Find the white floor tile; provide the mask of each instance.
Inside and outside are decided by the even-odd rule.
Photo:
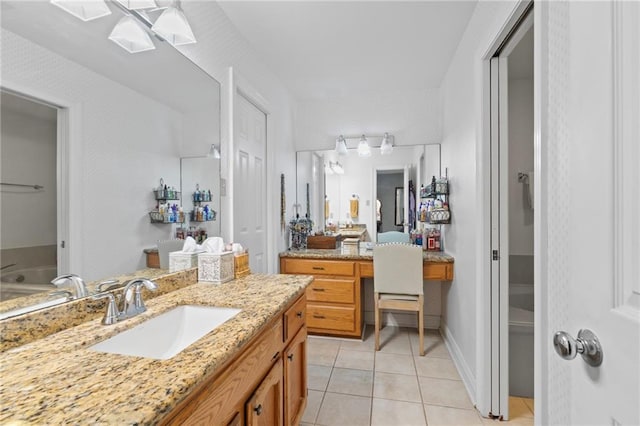
[[[414,356],[415,365],[418,376],[449,379],[456,380],[461,380],[456,368],[452,361],[448,359],[432,357],[426,357]]]
[[[325,392],[316,391],[312,390],[308,390],[307,406],[300,422],[314,424],[316,420],[323,398]]]
[[[327,386],[331,375],[332,367],[328,366],[317,365],[311,364],[307,364],[307,383],[308,389],[316,390],[321,391],[326,391]]]
[[[316,421],[316,425],[331,426],[346,426],[344,425],[357,426],[361,425],[366,426],[370,425],[371,402],[371,398],[326,392],[325,396]]]
[[[482,426],[483,424],[480,415],[474,410],[470,410],[430,405],[424,404],[428,426]]]
[[[337,367],[333,369],[327,390],[329,392],[340,393],[361,396],[371,397],[373,390],[373,371],[360,370],[354,369],[345,369]]]
[[[401,401],[396,401],[374,398],[372,403],[371,426],[383,426],[400,425],[404,426],[415,425],[426,425],[426,422],[423,408],[421,404]]]
[[[421,403],[421,400],[419,384],[416,376],[411,376],[399,374],[393,374],[376,371],[374,379],[374,383],[373,394],[374,398],[378,398]]]
[[[372,352],[355,351],[345,350],[339,350],[335,363],[335,367],[343,368],[367,370],[373,370],[374,364],[374,353]]]
[[[446,406],[455,408],[474,409],[474,408],[469,398],[465,387],[462,381],[445,379],[440,379],[425,377],[418,377],[419,381],[423,402],[430,405]]]
[[[413,357],[409,355],[391,354],[376,352],[375,357],[375,371],[400,374],[412,375],[416,375],[416,370],[414,364]]]

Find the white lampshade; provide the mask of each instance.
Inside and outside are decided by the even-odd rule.
[[[178,2],[167,8],[156,21],[151,29],[174,46],[186,44],[195,43],[196,39],[184,14],[180,9]]]
[[[211,146],[208,154],[207,155],[208,158],[220,159],[221,157],[221,155],[215,144],[211,144]]]
[[[340,175],[344,174],[344,168],[339,164],[341,163],[337,162],[332,165],[332,169],[336,174]]]
[[[334,174],[334,171],[332,167],[331,168],[331,163],[325,163],[324,168],[325,173],[326,175],[330,175]]]
[[[154,8],[158,7],[155,0],[116,0],[125,7],[130,10],[136,10]]]
[[[88,21],[102,17],[111,14],[111,11],[104,0],[50,0],[50,3],[60,8],[74,16],[84,21]]]
[[[134,18],[130,15],[126,15],[118,21],[108,38],[130,53],[136,53],[155,49],[155,46],[144,27]]]
[[[357,151],[359,156],[362,157],[367,157],[371,156],[371,150],[365,135],[362,135],[362,136],[358,145]]]
[[[341,135],[336,139],[336,143],[335,150],[339,155],[346,155],[347,153],[347,149],[346,142],[343,136]]]
[[[393,146],[391,142],[390,141],[388,133],[385,133],[380,147],[380,151],[381,155],[387,155],[392,153],[393,151]]]

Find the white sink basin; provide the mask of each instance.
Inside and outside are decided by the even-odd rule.
[[[239,313],[241,309],[190,305],[183,305],[175,308],[93,346],[89,348],[95,351],[165,360],[171,358],[202,337]]]

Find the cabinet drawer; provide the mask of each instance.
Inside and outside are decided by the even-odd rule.
[[[304,324],[306,316],[306,299],[303,295],[297,302],[286,311],[284,318],[285,323],[284,338],[285,343],[292,338]]]
[[[351,279],[316,278],[312,284],[307,288],[306,292],[308,301],[327,302],[352,304],[355,303],[355,281]]]
[[[453,263],[442,263],[426,262],[423,267],[423,275],[424,279],[431,280],[453,280]]]
[[[285,273],[290,274],[330,275],[353,276],[355,275],[355,262],[345,262],[324,260],[306,259],[284,259]]]
[[[360,262],[359,264],[360,270],[360,274],[361,278],[372,278],[373,276],[373,262],[371,261],[369,262]]]
[[[321,305],[315,305],[310,303],[307,307],[307,324],[308,328],[320,329],[328,331],[333,330],[355,332],[355,307],[344,307]]]

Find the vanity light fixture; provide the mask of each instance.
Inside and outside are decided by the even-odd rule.
[[[130,15],[127,15],[121,18],[112,31],[108,38],[130,53],[136,53],[155,49],[155,46],[142,24]]]
[[[208,154],[207,155],[208,158],[220,159],[221,157],[221,155],[215,144],[211,144],[211,146]]]
[[[111,14],[111,11],[104,0],[50,0],[50,3],[62,9],[68,13],[86,22]]]
[[[367,157],[371,156],[371,149],[366,138],[364,134],[363,134],[358,145],[357,151],[359,156],[362,157]]]
[[[340,163],[338,162],[331,164],[332,171],[339,175],[345,174],[344,173],[344,169]]]
[[[130,10],[134,10],[149,9],[158,7],[155,0],[116,0],[125,7]]]
[[[388,132],[387,134],[386,132],[383,137],[382,143],[380,147],[380,151],[381,155],[387,155],[392,153],[393,151],[393,145],[390,141]]]
[[[336,144],[335,151],[340,155],[346,155],[347,153],[347,148],[345,138],[341,134],[336,140]]]
[[[325,163],[324,165],[324,169],[325,175],[330,175],[334,174],[334,172],[331,166],[331,163]]]
[[[174,0],[170,6],[166,8],[150,29],[152,30],[171,44],[175,46],[194,43],[196,42],[195,37],[187,20],[181,8],[179,0]]]

